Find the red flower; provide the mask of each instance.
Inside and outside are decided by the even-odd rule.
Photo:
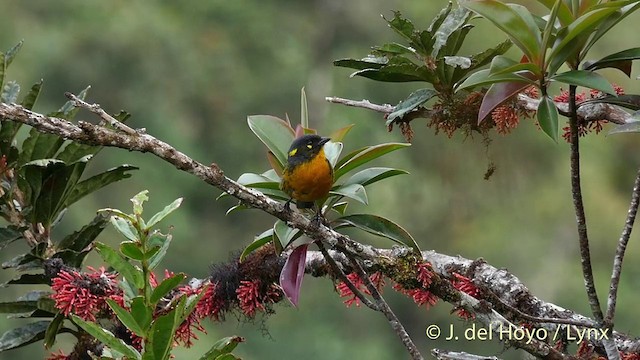
[[[49,356],[45,359],[48,360],[67,360],[68,358],[68,356],[63,353],[62,350],[58,350],[58,352],[49,354]]]
[[[480,289],[477,288],[471,279],[457,273],[453,273],[452,285],[458,290],[463,292],[477,299],[480,295]]]
[[[417,264],[417,279],[420,283],[421,287],[412,289],[408,289],[397,283],[393,287],[393,289],[399,292],[411,297],[418,306],[424,306],[428,309],[438,302],[438,297],[431,293],[428,289],[432,283],[434,275],[431,264],[427,262]]]
[[[224,300],[217,297],[216,294],[216,289],[218,285],[217,283],[215,284],[210,284],[206,289],[204,294],[196,306],[194,313],[196,313],[198,317],[203,318],[209,317],[217,321],[221,321],[221,312],[224,307]]]
[[[344,282],[340,282],[336,285],[336,289],[338,292],[340,297],[349,297],[349,299],[345,300],[344,303],[348,307],[354,304],[358,307],[360,306],[360,300],[349,288]],[[354,272],[347,275],[347,279],[359,290],[363,290],[364,287],[364,283],[357,273]]]
[[[52,288],[54,292],[51,296],[55,301],[55,306],[65,315],[72,313],[87,321],[96,321],[96,314],[107,307],[105,300],[120,291],[115,280],[117,274],[113,273],[107,273],[102,267],[98,270],[88,267],[93,273],[82,273],[75,271],[71,271],[61,270],[58,274],[52,281]]]
[[[496,131],[501,134],[505,135],[510,133],[512,129],[516,128],[519,122],[519,118],[518,113],[514,107],[507,105],[502,105],[497,107],[492,111],[491,115],[492,119],[496,125]]]
[[[256,280],[252,281],[243,280],[239,282],[242,283],[241,284],[236,291],[236,294],[239,301],[239,305],[244,314],[248,317],[253,317],[258,309],[264,312],[265,308],[261,301],[260,291],[260,280]]]

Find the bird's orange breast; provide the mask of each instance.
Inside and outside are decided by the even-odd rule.
[[[286,180],[283,186],[283,190],[289,194],[295,200],[306,202],[312,202],[322,198],[328,194],[333,184],[333,171],[331,166],[325,156],[323,148],[319,153],[310,160],[300,164],[291,170],[287,169]]]

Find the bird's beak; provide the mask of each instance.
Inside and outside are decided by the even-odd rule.
[[[318,146],[323,146],[323,145],[331,140],[331,139],[327,137],[325,137],[321,138],[321,139],[318,144],[320,145]]]

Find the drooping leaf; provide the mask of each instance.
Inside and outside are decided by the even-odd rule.
[[[281,165],[286,164],[288,150],[294,139],[294,132],[289,123],[279,118],[267,115],[253,115],[247,117],[248,125],[252,131],[274,155]]]
[[[297,308],[304,273],[308,244],[304,244],[293,249],[293,250],[287,259],[281,272],[279,281],[285,295],[290,302]]]
[[[584,70],[573,70],[554,75],[551,78],[552,80],[571,85],[581,86],[601,91],[609,94],[616,95],[615,91],[612,85],[600,74]]]
[[[354,214],[341,217],[333,221],[335,228],[347,226],[352,226],[372,234],[387,238],[399,244],[412,248],[418,253],[420,252],[420,248],[411,235],[407,231],[397,224],[385,218],[376,215],[368,214]]]
[[[334,195],[339,195],[353,199],[365,205],[369,204],[368,203],[368,199],[365,188],[362,185],[356,183],[336,186],[329,192]]]
[[[540,101],[537,111],[537,119],[540,126],[544,133],[557,143],[558,137],[558,112],[556,107],[552,99],[547,96],[543,96]]]
[[[6,227],[0,227],[0,250],[17,240],[22,239],[22,232],[17,228],[13,226]]]
[[[109,331],[92,322],[85,321],[79,317],[73,314],[71,314],[72,321],[88,333],[110,348],[119,352],[131,359],[140,360],[142,358],[139,352],[133,347],[127,344],[123,340],[116,337]]]
[[[383,167],[372,167],[358,172],[345,181],[343,185],[358,184],[366,186],[390,177],[403,174],[410,174],[405,170]]]
[[[518,81],[519,82],[506,82],[494,83],[484,95],[478,114],[478,122],[479,124],[491,114],[494,109],[507,101],[531,85],[530,83]],[[533,78],[534,74],[528,73],[529,77]]]
[[[112,267],[126,279],[138,288],[142,288],[144,281],[141,271],[127,261],[114,250],[108,246],[100,242],[95,243],[98,252],[104,261]]]
[[[0,302],[0,313],[24,313],[31,312],[37,310],[37,301],[13,301],[9,302]]]
[[[410,146],[412,144],[404,143],[385,143],[380,145],[369,146],[362,149],[359,149],[345,156],[336,164],[334,176],[335,180],[339,179],[341,176],[358,167],[390,152]]]
[[[26,325],[11,329],[3,334],[0,338],[0,352],[25,346],[43,339],[47,328],[50,322],[51,321],[37,321]]]
[[[61,250],[66,249],[77,251],[81,251],[91,244],[104,229],[108,222],[108,217],[104,214],[101,213],[96,215],[89,224],[83,226],[80,230],[68,235],[58,243],[57,248]]]
[[[48,349],[52,348],[55,342],[56,337],[62,328],[63,323],[66,317],[62,313],[58,313],[49,324],[45,332],[44,337],[44,348]]]
[[[240,342],[244,342],[246,340],[242,337],[238,336],[229,336],[221,339],[215,342],[211,347],[199,360],[219,360],[221,355],[230,354],[237,346]]]
[[[21,275],[13,279],[6,282],[6,285],[17,284],[49,284],[49,279],[43,274],[21,274]]]
[[[381,68],[389,62],[389,58],[385,56],[369,56],[359,60],[357,59],[339,59],[334,61],[333,64],[335,66],[349,68],[357,70],[373,69],[374,70]]]
[[[129,171],[137,170],[139,168],[134,166],[125,164],[111,169],[82,181],[76,184],[65,202],[65,206],[67,207],[86,196],[110,184],[130,177],[131,175]]]
[[[593,71],[594,70],[605,68],[609,67],[618,69],[624,72],[627,76],[631,77],[631,64],[632,60],[640,59],[640,48],[631,48],[607,56],[597,61],[586,63],[584,69]]]
[[[395,106],[394,111],[387,116],[387,124],[391,123],[397,118],[401,119],[408,113],[414,110],[438,94],[438,92],[433,89],[426,88],[420,89],[413,92],[405,99],[400,102]]]

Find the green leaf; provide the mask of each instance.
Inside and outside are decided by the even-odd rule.
[[[92,322],[88,322],[73,314],[71,314],[72,321],[85,331],[110,348],[119,352],[131,359],[139,360],[142,358],[139,352],[133,347],[127,344],[123,340],[116,337],[109,331]]]
[[[435,58],[445,55],[452,55],[456,53],[462,43],[462,41],[471,27],[470,25],[465,25],[472,14],[466,9],[461,7],[454,10],[449,13],[433,35],[433,46],[431,50],[431,56]],[[446,50],[443,52],[440,50],[442,49]]]
[[[141,326],[134,317],[131,311],[120,306],[118,303],[111,299],[106,299],[106,302],[122,323],[124,325],[131,331],[142,338],[146,337],[146,329]]]
[[[383,167],[372,167],[358,172],[345,181],[343,185],[358,184],[366,186],[393,176],[404,174],[409,174],[407,171],[398,169]]]
[[[20,40],[17,44],[7,51],[5,53],[4,64],[5,62],[5,68],[9,66],[12,62],[17,54],[20,50],[24,43],[24,40]]]
[[[132,241],[140,241],[137,232],[135,228],[128,219],[124,219],[120,217],[116,216],[111,216],[110,219],[111,223],[117,231],[128,239]]]
[[[335,131],[329,136],[333,142],[342,142],[344,139],[347,133],[352,129],[355,124],[351,124],[346,126]]]
[[[387,124],[392,123],[396,118],[401,119],[408,113],[414,110],[438,94],[438,92],[433,89],[423,88],[425,89],[420,89],[413,92],[405,99],[400,102],[395,106],[394,111],[387,116]]]
[[[173,340],[176,329],[180,325],[179,318],[180,313],[183,311],[186,299],[183,296],[177,307],[166,314],[158,317],[153,323],[149,335],[148,341],[145,345],[145,350],[152,354],[152,359],[161,360],[168,359],[172,348]]]
[[[24,97],[21,103],[22,106],[27,109],[30,110],[32,109],[41,91],[43,81],[41,78],[41,80],[33,85],[32,86],[29,91]]]
[[[62,327],[64,321],[66,317],[62,313],[58,313],[49,324],[45,332],[44,337],[44,345],[45,349],[49,349],[53,347],[57,335],[60,331]]]
[[[165,235],[158,232],[153,232],[150,236],[148,242],[149,246],[159,246],[158,251],[149,258],[149,269],[153,270],[157,267],[166,254],[168,248],[171,243],[172,235],[170,234]]]
[[[81,251],[88,247],[104,229],[108,222],[108,217],[104,214],[97,214],[90,223],[84,226],[80,230],[68,235],[55,246],[60,250],[68,249],[76,251]]]
[[[612,85],[601,75],[590,71],[582,70],[574,70],[554,75],[551,80],[560,82],[571,85],[581,86],[602,91],[602,92],[614,95],[616,94]]]
[[[591,11],[581,16],[573,22],[567,27],[565,32],[560,32],[559,36],[550,53],[549,58],[553,60],[548,68],[549,74],[555,74],[559,67],[563,63],[573,56],[579,55],[581,48],[575,49],[577,51],[567,52],[563,52],[564,48],[569,48],[581,43],[583,41],[575,41],[576,38],[588,35],[594,29],[608,16],[615,12],[616,8],[603,8]]]
[[[23,274],[13,279],[8,281],[5,285],[18,284],[49,284],[49,279],[43,274]]]
[[[244,261],[252,252],[258,249],[272,241],[274,232],[273,227],[265,231],[259,235],[256,236],[253,242],[246,247],[241,254],[239,258],[240,262]]]
[[[376,46],[372,47],[372,54],[380,57],[401,55],[408,54],[415,54],[416,50],[404,45],[396,43],[388,43],[380,46]]]
[[[58,111],[48,115],[62,118],[68,120],[72,120],[76,115],[80,109],[74,105],[73,101],[67,101]],[[81,100],[85,100],[87,93],[91,86],[87,86],[86,88],[79,92],[76,96]]]
[[[331,190],[330,194],[334,195],[338,195],[350,198],[355,200],[365,205],[369,204],[365,188],[361,184],[353,183],[355,184],[343,185],[335,187]]]
[[[521,74],[511,73],[506,73],[495,75],[491,75],[489,69],[485,69],[476,72],[472,74],[460,84],[456,86],[456,91],[469,88],[473,88],[481,86],[491,85],[496,83],[507,82],[519,82],[531,85],[535,85],[535,82],[528,78],[534,75],[526,71]]]
[[[131,165],[124,164],[106,171],[100,174],[91,177],[76,184],[65,202],[65,206],[67,207],[84,197],[110,184],[130,177],[131,175],[129,171],[137,170],[139,168]]]
[[[412,144],[404,143],[384,143],[357,150],[347,155],[336,164],[336,169],[334,175],[335,180],[339,179],[342,176],[352,170],[381,156],[393,151],[410,146]]]
[[[286,223],[281,220],[277,220],[274,224],[273,230],[273,234],[276,236],[280,243],[282,248],[286,248],[288,244],[298,236],[300,231],[297,229],[289,227]]]
[[[388,63],[379,69],[375,69],[369,68],[357,71],[349,75],[352,77],[359,76],[382,82],[404,82],[423,81],[432,82],[433,78],[425,66],[418,65],[410,60],[402,57],[395,57],[390,59]]]
[[[146,333],[150,326],[153,319],[153,308],[149,308],[145,303],[144,297],[140,296],[135,296],[131,301],[131,313],[137,323]]]
[[[389,58],[385,56],[366,56],[368,57],[359,60],[357,59],[339,59],[334,61],[333,66],[349,68],[358,70],[371,69],[380,69],[389,62]]]
[[[43,339],[45,335],[46,330],[49,325],[50,321],[37,321],[23,326],[14,328],[4,333],[0,339],[0,352],[25,346]]]
[[[398,34],[403,37],[410,42],[414,38],[415,28],[413,24],[410,20],[403,18],[399,11],[394,11],[394,15],[393,19],[389,20],[383,17],[384,20],[388,22],[389,27],[393,30]]]
[[[640,6],[640,2],[633,0],[635,1],[623,1],[602,3],[606,5],[618,7],[616,11],[608,16],[598,24],[597,28],[584,47],[581,54],[581,58],[583,58],[595,43],[612,28],[630,14],[636,11]]]
[[[347,207],[348,207],[348,202],[344,201],[345,202],[339,202],[333,205],[331,208],[339,214],[341,215],[345,215]]]
[[[54,135],[41,133],[34,128],[29,131],[29,135],[22,145],[22,152],[20,153],[19,164],[25,164],[35,160],[52,158],[62,145],[64,141],[61,137]]]
[[[556,107],[552,99],[547,96],[543,96],[538,106],[537,113],[537,119],[540,126],[543,131],[553,140],[557,143],[558,137],[558,112]]]
[[[143,211],[143,205],[146,200],[147,202],[149,198],[148,195],[149,191],[147,190],[143,190],[130,199],[133,205],[133,214],[136,215],[142,215]]]
[[[144,280],[141,271],[128,262],[123,258],[114,250],[108,246],[100,242],[95,243],[98,252],[105,262],[111,266],[126,279],[138,288],[142,288],[144,284]]]
[[[460,1],[460,5],[479,14],[483,17],[490,21],[507,35],[512,42],[532,61],[539,58],[541,38],[539,30],[533,18],[526,8],[515,4],[508,5],[495,0],[484,0],[474,1],[467,0]]]
[[[640,47],[638,48],[634,48],[628,49],[606,56],[600,60],[589,63],[585,63],[584,69],[593,71],[594,70],[610,67],[619,69],[624,72],[627,76],[631,77],[631,61],[634,60],[640,59]]]
[[[309,128],[308,109],[306,94],[304,87],[301,90],[301,124],[303,128]]]
[[[325,155],[333,169],[339,160],[343,148],[343,144],[340,142],[329,141],[324,145],[324,149]]]
[[[335,228],[347,226],[352,226],[372,234],[387,238],[397,243],[411,248],[419,253],[421,250],[413,238],[407,231],[397,224],[385,218],[376,215],[366,214],[355,214],[338,218],[333,222],[336,224]]]
[[[280,164],[281,165],[286,164],[288,155],[288,150],[294,139],[294,132],[288,122],[273,116],[265,115],[253,115],[247,117],[248,125],[252,131],[274,155]]]
[[[168,205],[162,210],[153,216],[149,221],[147,225],[147,230],[153,227],[178,208],[179,208],[184,198],[178,198]]]
[[[17,228],[13,226],[6,227],[0,227],[0,250],[17,240],[22,239],[22,232]]]
[[[181,283],[185,278],[186,280],[186,275],[182,273],[179,273],[165,279],[156,287],[152,293],[150,300],[154,305],[162,298]]]
[[[4,302],[0,303],[0,313],[24,313],[31,312],[37,310],[37,301],[14,301],[10,302]]]
[[[239,336],[230,336],[218,340],[211,346],[210,350],[205,353],[199,360],[217,360],[221,355],[230,354],[237,346],[240,342],[244,342],[246,340]]]
[[[550,10],[552,10],[556,6],[560,6],[557,13],[557,17],[561,25],[566,26],[573,22],[574,18],[572,13],[565,1],[551,0],[536,0],[542,4]]]
[[[125,241],[120,243],[120,252],[125,256],[133,260],[142,261],[145,257],[141,250],[138,242],[130,241]]]

